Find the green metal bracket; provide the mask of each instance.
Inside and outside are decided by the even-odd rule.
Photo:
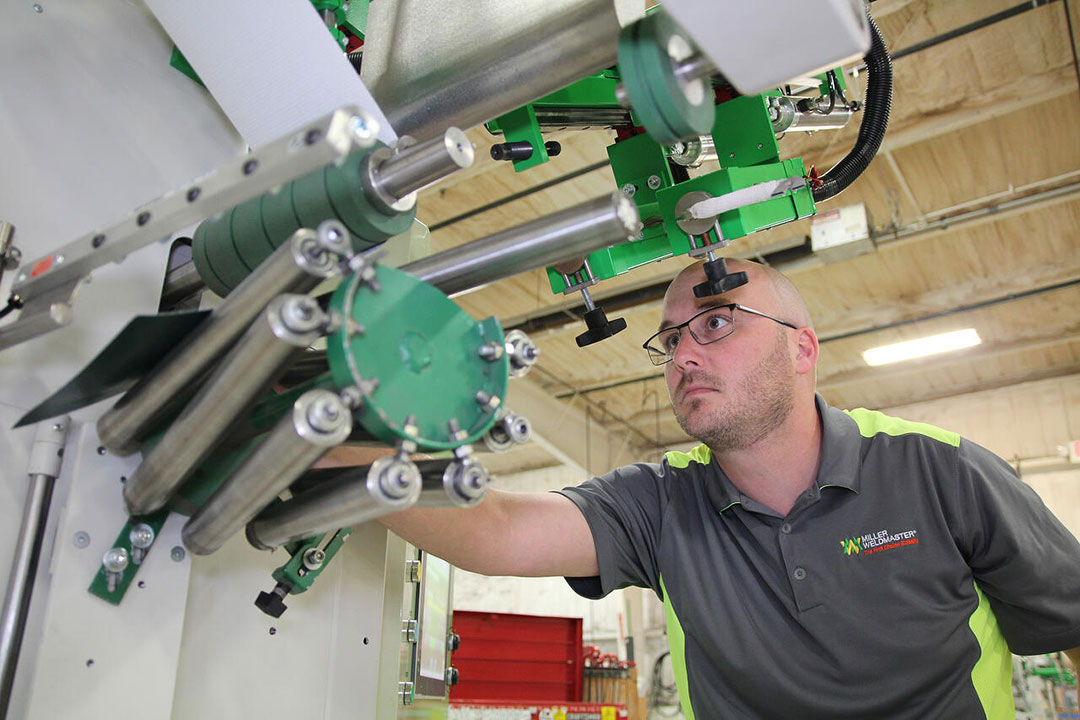
[[[517,173],[548,161],[549,157],[539,128],[534,109],[532,105],[526,105],[498,118],[499,126],[504,134],[504,142],[529,142],[533,149],[532,155],[528,158],[514,161],[513,165]]]
[[[486,126],[491,133],[503,133],[505,142],[529,142],[533,148],[533,154],[527,159],[514,161],[514,167],[517,172],[539,165],[549,160],[535,112],[536,107],[576,107],[603,108],[620,107],[615,98],[615,87],[618,82],[618,73],[612,70],[606,70],[596,75],[590,76],[541,98],[531,104],[519,108],[488,122]]]
[[[284,546],[291,557],[285,564],[273,571],[272,576],[276,582],[288,585],[290,594],[300,594],[308,590],[321,573],[345,543],[352,531],[350,526]]]
[[[88,589],[90,593],[114,605],[119,605],[141,566],[141,562],[137,563],[131,560],[123,571],[119,573],[112,590],[109,589],[108,574],[103,565],[99,565],[98,570]],[[129,518],[111,547],[124,549],[130,558],[134,557],[130,534],[133,527],[139,524],[147,524],[154,531],[154,543],[143,551],[148,554],[157,543],[157,538],[169,512],[166,508],[149,515]]]
[[[715,197],[766,181],[805,176],[805,169],[801,159],[793,159],[782,162],[748,167],[733,167],[719,170],[658,192],[660,210],[665,219],[665,224],[672,254],[680,255],[690,251],[689,237],[676,225],[674,209],[680,198],[688,192],[703,190]],[[805,187],[778,197],[722,213],[718,220],[725,238],[729,240],[815,214],[815,208],[811,193]]]
[[[365,38],[367,21],[369,10],[369,0],[350,0],[347,8],[344,22],[344,26],[351,32],[362,40]]]
[[[768,95],[778,93],[768,93],[763,95],[743,96],[716,105],[714,122],[711,132],[721,166],[726,168],[731,166],[746,167],[779,161],[779,148],[768,113],[767,102]]]

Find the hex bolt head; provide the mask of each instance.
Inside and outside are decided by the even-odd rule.
[[[326,559],[326,555],[324,551],[318,548],[311,548],[304,552],[302,560],[304,567],[312,571],[321,568]]]

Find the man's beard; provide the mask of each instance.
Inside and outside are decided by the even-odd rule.
[[[761,360],[733,392],[725,379],[699,372],[684,376],[677,391],[684,385],[696,382],[722,391],[724,403],[711,411],[688,409],[685,414],[673,403],[674,414],[685,433],[709,446],[715,454],[746,449],[780,427],[792,411],[794,402],[794,376],[791,371],[790,356],[784,336],[778,333],[776,344],[772,352]]]

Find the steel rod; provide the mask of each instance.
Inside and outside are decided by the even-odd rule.
[[[440,136],[426,142],[403,148],[371,168],[372,183],[377,190],[397,199],[401,199],[431,183],[446,176],[459,169],[470,167],[475,158],[474,147],[463,131],[455,127],[450,127]]]
[[[184,544],[194,553],[204,555],[215,552],[234,534],[239,531],[279,494],[287,488],[330,448],[339,444],[347,438],[352,426],[350,410],[337,394],[325,390],[312,390],[298,398],[291,411],[282,418],[268,436],[240,467],[185,524],[182,534]]]
[[[638,211],[632,200],[621,192],[610,194],[405,265],[401,269],[449,294],[476,287],[520,273],[616,244],[636,236],[641,227]]]
[[[279,248],[235,289],[181,344],[168,354],[109,410],[98,420],[97,430],[103,445],[116,455],[129,455],[137,450],[140,444],[162,421],[177,410],[211,366],[220,358],[274,297],[282,293],[305,293],[338,269],[331,252],[326,251],[318,233],[302,228]],[[348,243],[346,234],[342,247]]]
[[[269,507],[247,526],[247,538],[253,546],[260,549],[271,549],[286,543],[344,527],[357,525],[406,508],[415,503],[421,491],[422,481],[421,473],[411,461],[395,456],[387,456],[377,460],[369,466],[348,471],[280,504]]]
[[[28,471],[30,482],[8,583],[0,624],[0,718],[6,718],[12,693],[15,674],[40,557],[55,479],[59,473],[61,453],[70,422],[67,416],[39,425],[32,447]]]
[[[124,498],[131,515],[147,514],[162,507],[177,488],[210,454],[225,436],[227,431],[277,375],[285,369],[297,350],[308,346],[319,337],[327,319],[314,299],[302,295],[282,295],[272,301],[260,319],[254,323],[144,459],[124,486]]]

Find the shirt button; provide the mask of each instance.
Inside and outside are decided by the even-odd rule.
[[[793,576],[795,580],[800,581],[806,579],[807,573],[805,569],[801,567],[796,567],[793,572]]]
[[[790,524],[788,523],[783,523],[780,529],[782,533],[786,534],[790,534],[792,529]]]

